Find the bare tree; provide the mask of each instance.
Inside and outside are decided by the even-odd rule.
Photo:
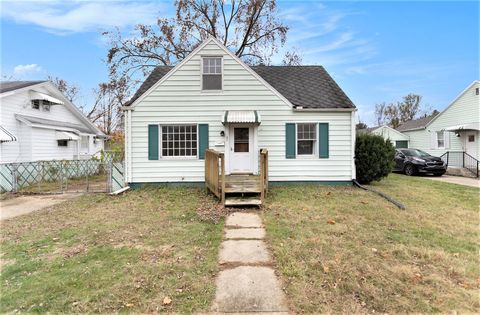
[[[58,77],[54,77],[49,75],[48,77],[47,75],[47,80],[54,84],[57,88],[69,101],[73,103],[77,98],[78,96],[79,90],[78,86],[69,83],[65,80]]]
[[[129,95],[128,92],[129,88],[128,81],[124,78],[120,78],[115,80],[111,80],[107,83],[100,83],[96,89],[94,89],[95,101],[90,111],[87,115],[92,121],[108,135],[112,134],[120,127],[122,115],[121,107],[127,103]]]
[[[204,40],[209,36],[213,36],[218,39],[227,47],[246,62],[252,64],[268,64],[272,55],[278,52],[278,48],[284,45],[288,28],[278,19],[276,0],[175,0],[176,14],[173,18],[158,18],[156,25],[138,24],[135,28],[135,36],[123,37],[119,30],[103,32],[110,42],[110,48],[107,56],[110,72],[131,78],[139,71],[144,75],[157,65],[171,65],[183,59]]]
[[[298,51],[297,49],[294,49],[290,51],[287,51],[282,61],[282,65],[287,66],[298,66],[302,64],[302,57]]]
[[[393,103],[388,104],[384,102],[375,105],[375,114],[376,120],[378,125],[383,125],[387,124],[394,128],[396,128],[403,122],[413,119],[419,115],[421,107],[421,102],[422,96],[411,93],[405,96],[404,96],[401,102]]]

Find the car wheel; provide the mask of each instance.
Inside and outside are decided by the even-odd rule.
[[[407,176],[411,176],[415,174],[416,172],[415,166],[414,166],[411,164],[407,164],[404,169],[405,173]]]

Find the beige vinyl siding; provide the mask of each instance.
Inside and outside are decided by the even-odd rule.
[[[270,180],[275,181],[343,181],[352,179],[352,143],[351,112],[295,112],[279,97],[265,86],[231,57],[215,44],[211,42],[141,101],[137,105],[131,113],[131,125],[127,122],[127,129],[131,128],[131,150],[127,150],[131,177],[128,182],[204,182],[204,161],[196,159],[162,159],[155,161],[148,161],[148,124],[186,123],[209,123],[209,147],[220,151],[224,150],[225,137],[220,136],[220,132],[225,130],[220,121],[225,110],[257,110],[261,117],[261,123],[258,129],[258,147],[269,149]],[[285,159],[285,122],[328,122],[330,129],[330,157],[326,159]],[[223,56],[223,92],[202,92],[200,67],[202,55],[210,55]]]

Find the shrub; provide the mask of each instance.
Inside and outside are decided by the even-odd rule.
[[[385,140],[382,136],[367,134],[361,134],[356,137],[355,155],[356,173],[357,180],[361,183],[367,184],[373,181],[378,181],[387,176],[393,170],[395,149],[389,140]]]

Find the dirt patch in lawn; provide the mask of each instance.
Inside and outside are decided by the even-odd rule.
[[[480,292],[479,235],[479,189],[436,182],[420,178],[410,178],[400,175],[391,175],[387,180],[375,184],[375,188],[387,193],[407,206],[407,210],[400,210],[375,194],[355,188],[338,188],[313,186],[276,188],[270,192],[267,201],[269,205],[263,215],[267,231],[267,240],[276,258],[277,267],[283,278],[293,311],[300,313],[416,313],[447,313],[455,311],[477,314],[480,308],[478,297]]]

